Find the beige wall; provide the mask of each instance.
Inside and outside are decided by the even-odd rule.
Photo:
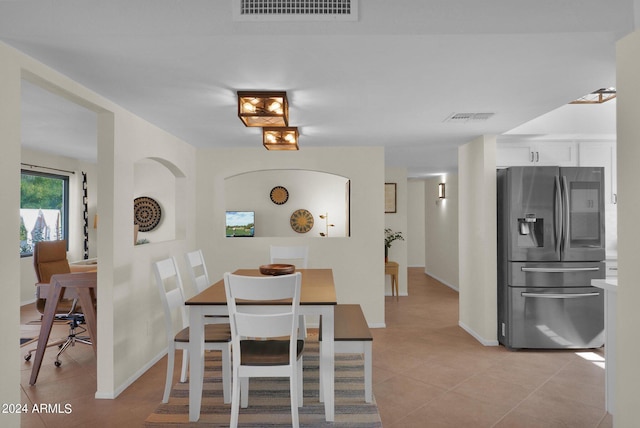
[[[151,267],[153,262],[171,256],[182,258],[184,253],[193,248],[195,216],[195,148],[127,112],[118,111],[114,116],[113,152],[121,155],[115,156],[111,174],[107,171],[109,163],[103,161],[104,151],[109,151],[107,143],[99,147],[99,206],[100,222],[98,230],[99,288],[98,334],[104,347],[98,350],[98,396],[108,398],[115,396],[162,356],[166,343],[160,298]],[[141,195],[152,195],[158,198],[165,214],[169,236],[160,234],[149,244],[133,246],[133,199]],[[150,184],[146,192],[139,184],[135,186],[135,165],[151,158],[167,167],[175,179],[171,193],[166,199],[161,197],[167,190],[159,191]],[[105,300],[107,304],[106,311],[101,313]],[[102,337],[112,339],[106,344]],[[113,375],[108,374],[112,366]]]
[[[497,345],[497,297],[496,259],[497,255],[496,240],[496,177],[495,160],[496,148],[495,137],[483,136],[459,148],[458,155],[459,179],[459,262],[460,280],[459,324],[484,345]]]
[[[640,301],[640,288],[637,283],[640,276],[640,265],[637,258],[640,253],[640,230],[637,226],[640,215],[640,194],[638,190],[638,165],[640,161],[640,125],[638,119],[640,115],[640,32],[637,31],[619,42],[617,48],[617,149],[618,187],[618,228],[620,232],[618,238],[618,287],[617,346],[616,406],[614,412],[614,427],[637,427],[639,415],[640,397],[637,390],[640,383],[640,371],[638,363],[640,352],[640,341],[638,335],[640,323],[640,312],[638,308]]]
[[[430,178],[425,181],[424,196],[424,208],[426,220],[424,245],[425,249],[425,272],[455,290],[459,289],[458,221],[458,182],[457,175],[450,174]],[[438,185],[441,181],[445,183],[446,193],[444,200],[438,200]]]
[[[2,291],[2,298],[0,302],[0,321],[4,327],[0,339],[0,364],[2,368],[3,378],[0,384],[0,403],[21,403],[20,385],[21,363],[19,348],[15,345],[19,343],[20,295],[20,258],[16,245],[8,244],[16,242],[19,220],[18,210],[20,197],[20,178],[19,173],[20,151],[20,70],[13,52],[5,50],[4,44],[0,44],[0,138],[2,142],[2,156],[0,156],[0,175],[1,179],[0,194],[2,202],[0,206],[0,239],[5,245],[0,246],[0,287]],[[20,426],[20,414],[0,414],[0,426]]]
[[[97,253],[101,267],[98,274],[98,299],[100,303],[98,314],[98,397],[107,398],[114,397],[158,359],[167,345],[162,325],[157,319],[161,312],[158,292],[152,280],[150,265],[152,261],[171,255],[179,256],[192,246],[194,237],[195,185],[192,177],[183,177],[180,192],[183,210],[175,212],[186,238],[134,248],[132,223],[134,190],[134,163],[140,159],[154,157],[164,160],[167,166],[183,171],[195,171],[195,149],[62,75],[5,45],[0,43],[0,136],[3,142],[2,171],[3,179],[0,229],[6,243],[15,242],[19,221],[19,174],[21,157],[20,136],[20,93],[21,79],[25,79],[69,100],[96,112],[98,120],[98,164],[94,172],[98,186],[100,223],[97,232]],[[19,351],[15,346],[19,335],[19,307],[21,300],[22,267],[14,244],[2,246],[1,266],[5,283],[0,311],[6,330],[0,340],[6,352],[0,353],[5,373],[0,391],[4,402],[20,402]],[[83,168],[87,165],[74,165],[70,169]],[[1,425],[7,426],[3,414]],[[77,251],[74,242],[73,258]]]
[[[398,287],[398,294],[402,296],[407,295],[407,254],[408,244],[412,236],[409,232],[407,217],[408,202],[407,197],[407,172],[405,168],[387,168],[385,171],[385,182],[390,183],[396,183],[397,197],[397,202],[396,213],[384,213],[384,228],[389,228],[396,232],[402,232],[404,240],[398,240],[394,241],[389,249],[389,260],[399,262]],[[385,276],[385,295],[391,295],[391,280],[390,276]],[[383,233],[380,233],[380,247],[384,251]]]
[[[425,214],[425,181],[421,179],[409,179],[407,183],[407,267],[425,267],[425,229],[426,225]]]
[[[384,326],[384,283],[383,244],[384,212],[383,207],[384,153],[382,148],[355,147],[351,148],[304,148],[296,152],[269,152],[260,147],[249,149],[211,149],[198,151],[197,162],[197,229],[196,247],[202,248],[211,278],[221,278],[225,271],[232,271],[239,268],[256,267],[269,261],[269,245],[309,245],[309,267],[316,268],[333,267],[338,301],[342,303],[361,303],[368,322],[373,326]],[[325,239],[309,235],[285,237],[226,238],[224,232],[225,207],[225,178],[246,172],[271,169],[303,169],[321,171],[343,176],[351,179],[351,237]],[[290,206],[290,212],[306,207]],[[228,159],[241,160],[229,163]]]

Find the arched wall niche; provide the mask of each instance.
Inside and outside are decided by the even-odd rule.
[[[350,236],[350,180],[346,177],[321,171],[297,169],[271,169],[244,172],[225,178],[224,186],[225,192],[225,211],[250,211],[255,213],[255,237],[323,237],[321,233],[330,238]],[[300,233],[293,230],[290,224],[291,215],[300,208],[310,212],[313,217],[313,226],[307,233]],[[285,203],[277,204],[271,200],[271,190],[277,186],[283,186],[288,191],[288,198]],[[328,221],[319,216],[328,216]],[[223,229],[220,233],[226,233]]]
[[[154,157],[137,160],[134,165],[134,199],[140,197],[148,197],[154,199],[161,207],[161,219],[157,227],[150,231],[138,233],[136,241],[154,243],[186,238],[186,219],[185,210],[177,210],[176,207],[187,205],[186,176],[184,172],[172,162],[162,158]]]

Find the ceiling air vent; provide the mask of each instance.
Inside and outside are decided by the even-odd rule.
[[[330,20],[351,21],[357,21],[357,0],[232,0],[233,4],[233,15],[234,21],[326,21]]]
[[[485,121],[492,117],[495,113],[453,113],[444,120],[444,122],[455,123],[464,123],[472,121]]]

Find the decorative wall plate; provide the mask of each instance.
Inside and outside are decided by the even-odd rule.
[[[161,208],[157,201],[149,197],[139,197],[134,199],[134,224],[139,225],[139,231],[144,232],[151,231],[157,227],[161,219]]]
[[[285,187],[281,186],[277,186],[272,189],[270,193],[270,197],[272,202],[278,205],[281,205],[287,202],[289,195],[288,191]]]
[[[293,230],[299,233],[307,233],[313,227],[314,223],[314,219],[312,214],[308,210],[304,209],[298,209],[291,215],[290,220],[290,224]]]

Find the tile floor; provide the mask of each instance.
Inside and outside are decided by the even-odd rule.
[[[605,412],[603,368],[570,351],[509,351],[502,347],[484,347],[458,326],[458,294],[425,274],[421,268],[409,268],[409,297],[386,298],[386,329],[374,329],[374,392],[384,426],[389,428],[432,427],[551,427],[602,428],[612,426],[611,416]],[[604,362],[603,350],[582,354]]]
[[[374,392],[384,426],[389,428],[432,427],[518,427],[553,427],[606,428],[612,426],[612,417],[604,410],[604,369],[572,352],[510,352],[501,347],[484,347],[458,327],[458,297],[457,293],[424,274],[422,268],[409,268],[409,297],[386,297],[386,329],[374,329]],[[59,368],[53,367],[55,353],[52,348],[47,352],[36,386],[29,386],[31,364],[23,362],[21,381],[23,403],[71,403],[71,414],[25,415],[21,422],[22,428],[63,427],[142,427],[145,419],[161,401],[167,359],[162,359],[115,400],[97,400],[93,399],[96,386],[95,359],[90,346],[76,345],[62,357],[63,365]],[[26,324],[37,316],[31,305],[22,309],[23,336],[40,327]],[[51,338],[66,334],[66,325],[60,325]],[[603,352],[599,350],[586,355],[602,360]],[[176,382],[179,371],[179,360],[176,364]]]

